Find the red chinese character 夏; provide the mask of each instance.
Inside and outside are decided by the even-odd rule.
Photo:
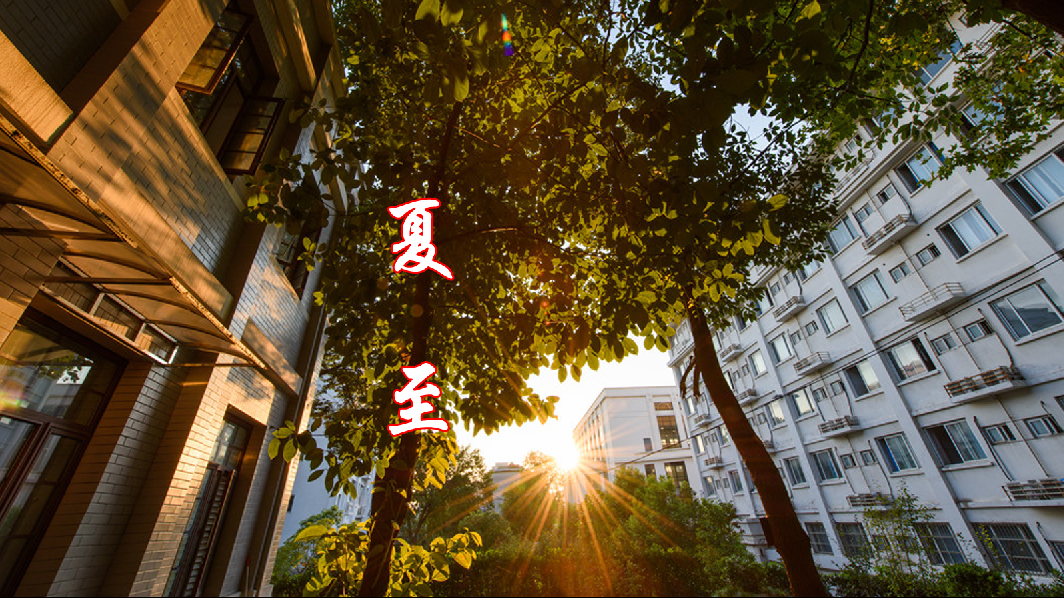
[[[450,430],[450,424],[444,419],[424,419],[423,416],[435,409],[433,404],[423,399],[427,396],[439,397],[441,392],[437,385],[430,383],[424,384],[427,379],[436,373],[436,367],[427,361],[415,366],[401,368],[402,373],[410,380],[402,389],[393,392],[393,401],[399,405],[409,402],[410,406],[399,410],[399,415],[403,423],[388,426],[390,434],[394,437],[419,429],[445,431]]]
[[[402,219],[401,232],[403,241],[392,244],[392,253],[402,253],[393,264],[393,269],[396,273],[405,272],[417,274],[431,269],[450,281],[454,279],[450,268],[434,260],[436,249],[432,242],[432,216],[429,210],[438,207],[441,203],[435,198],[423,198],[390,208],[389,213],[396,219]]]

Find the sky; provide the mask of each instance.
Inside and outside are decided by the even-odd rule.
[[[545,369],[543,374],[530,378],[528,383],[533,390],[543,396],[555,395],[561,397],[555,412],[557,417],[544,424],[534,421],[521,426],[509,426],[491,435],[480,433],[475,436],[460,426],[456,426],[459,445],[470,444],[480,451],[488,468],[499,462],[521,463],[530,451],[537,450],[555,456],[563,467],[575,465],[576,450],[572,437],[573,430],[603,388],[643,386],[675,385],[675,380],[671,370],[667,367],[667,353],[656,349],[644,350],[640,341],[640,352],[620,362],[601,363],[597,372],[584,367],[580,382],[574,382],[570,376],[564,383],[559,383],[556,370]]]

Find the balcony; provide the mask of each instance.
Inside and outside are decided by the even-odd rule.
[[[755,517],[748,517],[735,522],[740,531],[742,544],[750,546],[770,546],[768,538],[760,519]]]
[[[825,438],[829,438],[847,435],[861,430],[861,427],[856,417],[847,415],[843,417],[827,421],[819,424],[818,428]]]
[[[753,401],[757,399],[758,394],[755,388],[751,387],[740,392],[735,393],[736,398],[740,404],[745,404]]]
[[[1026,386],[1025,378],[1019,370],[1011,366],[1003,366],[945,384],[944,388],[953,403],[958,404],[966,403]]]
[[[773,314],[777,322],[781,322],[804,310],[807,304],[801,295],[796,295],[774,309]]]
[[[735,342],[722,348],[718,352],[718,356],[721,362],[729,362],[741,354],[742,350],[741,346]]]
[[[815,352],[798,361],[794,365],[795,371],[798,376],[802,376],[819,370],[831,365],[832,361],[828,352]]]
[[[892,495],[878,492],[876,493],[866,493],[846,496],[848,502],[851,508],[885,507],[891,505],[894,499]]]
[[[881,228],[870,234],[863,242],[863,246],[868,253],[875,255],[882,253],[918,226],[912,215],[904,214],[894,217]]]
[[[705,466],[713,468],[720,468],[724,466],[724,462],[722,457],[716,456],[711,456],[704,459]]]
[[[1006,484],[1003,488],[1012,501],[1022,501],[1043,500],[1064,499],[1064,481],[1052,478],[1037,480],[1029,480],[1025,482],[1015,482]]]
[[[692,426],[695,428],[704,427],[708,425],[711,419],[708,414],[696,414],[691,417]]]
[[[771,440],[764,440],[762,442],[767,452],[771,453],[775,453],[779,451],[782,447],[777,446],[775,442]]]
[[[899,308],[904,319],[911,322],[921,320],[938,311],[954,305],[964,299],[965,294],[960,284],[955,282],[946,282],[934,288],[915,299],[903,305]]]

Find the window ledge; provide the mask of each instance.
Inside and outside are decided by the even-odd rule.
[[[1044,208],[1037,213],[1030,216],[1030,220],[1034,221],[1064,205],[1064,199],[1059,199],[1044,207]]]
[[[995,462],[988,459],[982,459],[958,464],[948,465],[940,467],[941,471],[946,472],[957,471],[961,470],[983,468],[996,466]]]
[[[792,489],[795,490],[804,489],[808,489],[810,486],[808,482],[804,482],[804,483],[792,485]]]
[[[941,373],[941,369],[936,369],[917,375],[913,376],[902,381],[897,382],[896,386],[900,387],[904,386],[932,377]]]
[[[921,468],[916,468],[914,469],[908,469],[896,472],[890,473],[890,477],[906,477],[920,475],[925,475]]]
[[[878,311],[891,304],[897,301],[897,296],[893,296],[886,301],[860,314],[862,318],[866,317],[877,311]]]
[[[842,247],[831,256],[833,259],[841,254],[849,248],[859,241],[863,239],[863,235],[858,235],[851,239],[847,244]]]
[[[794,354],[793,354],[788,357],[774,364],[777,368],[782,365],[794,359],[795,358]]]
[[[819,414],[815,411],[807,414],[802,415],[795,419],[796,423],[808,420],[818,415]]]
[[[1015,340],[1014,343],[1017,346],[1032,342],[1057,333],[1064,330],[1064,323],[1059,323],[1045,329],[1038,331],[1020,339]]]
[[[848,322],[847,323],[833,331],[825,335],[825,338],[829,338],[845,330],[851,326]]]
[[[867,399],[876,396],[883,394],[884,390],[881,388],[876,390],[854,398],[854,400],[858,401]]]
[[[842,477],[828,480],[820,481],[819,484],[820,486],[824,486],[839,485],[847,483],[846,482],[845,476]]]
[[[994,238],[986,241],[970,251],[963,256],[956,259],[956,263],[959,264],[967,260],[976,254],[981,252],[987,248],[1008,237],[1007,233],[1001,232]]]

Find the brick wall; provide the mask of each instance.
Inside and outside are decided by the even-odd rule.
[[[61,246],[53,240],[29,237],[0,237],[0,339],[6,338],[38,291],[40,286],[53,269],[62,250]],[[7,203],[0,208],[0,226],[23,229],[30,228],[44,228],[21,208]]]

